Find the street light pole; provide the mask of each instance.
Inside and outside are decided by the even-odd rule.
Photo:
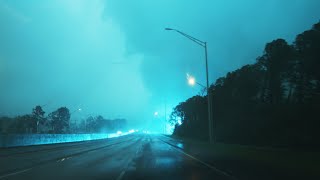
[[[167,115],[166,106],[167,108],[166,103],[166,99],[165,101],[165,111],[164,124],[164,134],[166,134],[166,127],[167,119]]]
[[[207,92],[207,103],[208,111],[209,127],[209,140],[212,144],[214,142],[213,135],[213,124],[212,120],[211,105],[211,99],[209,87],[209,80],[208,63],[207,47],[207,43],[205,41],[204,45],[205,51],[206,70],[206,84],[207,88],[206,86]]]
[[[208,114],[209,138],[209,142],[212,143],[214,142],[213,135],[213,126],[211,108],[211,100],[209,86],[209,80],[208,63],[207,46],[207,42],[202,41],[187,34],[175,29],[169,28],[165,28],[165,30],[174,31],[182,35],[192,41],[201,46],[205,49],[205,55],[206,73],[206,88],[207,92]]]

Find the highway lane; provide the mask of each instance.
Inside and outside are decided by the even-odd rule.
[[[78,156],[97,149],[107,148],[115,144],[123,143],[127,141],[130,141],[135,137],[131,136],[122,137],[111,139],[91,141],[75,143],[69,143],[50,145],[44,145],[24,147],[14,148],[10,148],[0,149],[0,178],[6,174],[10,174],[19,171],[44,165],[48,163],[57,161],[60,159],[71,156]]]
[[[11,154],[3,150],[0,154],[1,161],[0,164],[0,179],[60,179],[112,179],[116,180],[139,179],[178,179],[214,179],[219,180],[232,179],[210,165],[185,152],[181,149],[167,143],[167,138],[159,135],[133,134],[131,135],[111,139],[88,142],[68,144],[63,144],[45,148],[42,146],[26,147],[27,153],[22,153],[24,148],[20,148],[19,151],[13,151],[12,147],[10,152],[16,152]]]

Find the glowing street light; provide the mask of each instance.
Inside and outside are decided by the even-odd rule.
[[[80,112],[83,110],[80,108],[75,109],[72,113],[71,111],[70,115],[71,115],[75,113],[76,112]],[[71,124],[71,120],[68,121],[69,131],[71,132],[70,126]]]
[[[190,76],[186,79],[188,80],[188,84],[191,86],[194,86],[196,82],[195,78],[191,76]]]
[[[158,111],[154,112],[154,116],[158,116],[160,114],[157,112]]]
[[[70,113],[71,114],[75,113],[76,112],[81,112],[82,110],[83,109],[79,108]]]
[[[214,142],[213,131],[213,124],[211,108],[211,102],[209,86],[209,78],[208,65],[207,46],[207,42],[202,41],[198,39],[183,32],[176,29],[170,28],[165,28],[165,30],[170,31],[174,31],[187,38],[197,44],[204,48],[205,59],[206,77],[206,86],[202,86],[206,88],[207,92],[207,96],[208,112],[209,136],[209,142],[213,143]],[[189,84],[194,84],[196,83],[200,85],[200,84],[195,81],[195,79],[191,80],[189,80]]]
[[[187,73],[187,79],[188,83],[190,86],[194,86],[196,84],[200,86],[205,89],[207,88],[205,86],[201,84],[196,81],[195,77],[192,76]]]

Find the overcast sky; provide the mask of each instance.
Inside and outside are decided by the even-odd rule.
[[[257,56],[261,55],[265,44],[277,38],[283,38],[292,43],[297,34],[308,29],[320,19],[320,0],[24,0],[0,0],[0,115],[13,115],[29,113],[35,105],[43,105],[46,112],[50,112],[62,106],[68,107],[72,112],[81,107],[82,112],[75,112],[74,116],[84,117],[90,114],[100,114],[107,118],[125,118],[132,123],[144,123],[153,118],[153,112],[158,111],[163,117],[165,102],[169,111],[181,101],[199,93],[200,87],[188,87],[186,80],[186,73],[194,75],[199,83],[205,83],[205,66],[203,48],[174,32],[164,31],[165,27],[176,28],[208,43],[209,70],[210,82],[215,83],[215,79],[248,63],[254,63]]]

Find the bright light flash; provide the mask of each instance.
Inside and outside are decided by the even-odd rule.
[[[192,86],[194,86],[196,82],[195,78],[187,73],[186,75],[187,75],[188,84]]]

